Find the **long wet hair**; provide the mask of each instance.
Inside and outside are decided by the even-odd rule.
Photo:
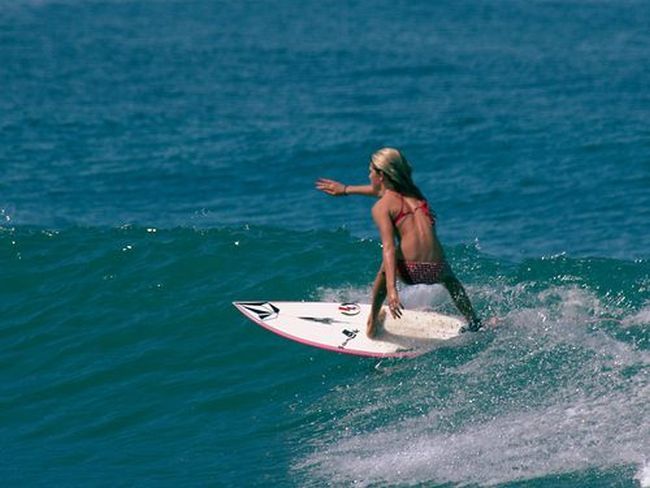
[[[371,159],[371,163],[374,168],[382,172],[392,184],[395,191],[407,197],[413,197],[419,200],[425,200],[424,195],[414,183],[412,179],[412,169],[408,161],[399,150],[387,147],[379,150],[372,154]]]

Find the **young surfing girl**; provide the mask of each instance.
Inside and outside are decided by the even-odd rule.
[[[354,194],[379,197],[372,209],[372,215],[380,234],[383,248],[382,263],[373,285],[371,312],[367,324],[367,335],[372,338],[377,332],[378,319],[382,304],[387,296],[390,313],[396,318],[401,317],[402,306],[396,286],[398,276],[405,284],[442,284],[448,291],[456,306],[468,322],[468,329],[476,332],[482,325],[462,285],[452,272],[436,234],[436,218],[422,193],[412,181],[410,164],[398,149],[384,147],[371,156],[369,168],[369,185],[346,185],[333,180],[322,178],[316,182],[316,188],[331,196],[344,196]]]

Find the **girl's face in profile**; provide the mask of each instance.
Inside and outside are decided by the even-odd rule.
[[[374,189],[376,189],[380,187],[382,180],[382,175],[381,171],[376,168],[371,162],[369,166],[369,178],[370,182]]]

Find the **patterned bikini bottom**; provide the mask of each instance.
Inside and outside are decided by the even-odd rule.
[[[397,270],[403,282],[410,285],[417,284],[435,284],[440,283],[445,276],[451,272],[450,268],[446,261],[428,262],[419,262],[413,261],[397,260]]]

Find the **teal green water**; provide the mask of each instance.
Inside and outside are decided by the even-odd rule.
[[[650,130],[650,10],[646,0],[354,1],[0,0],[0,477],[3,486],[353,486],[650,487]],[[452,264],[482,316],[502,319],[497,329],[469,335],[413,360],[377,361],[333,354],[287,341],[246,320],[230,303],[235,300],[367,300],[381,256],[367,198],[329,198],[312,188],[317,177],[366,182],[368,156],[384,144],[402,148],[414,167],[414,178],[438,216],[438,230]],[[401,289],[406,306],[455,312],[443,290],[435,286]]]
[[[346,231],[288,232],[278,228],[164,229],[128,226],[121,228],[71,228],[64,230],[4,229],[0,235],[4,261],[2,285],[2,397],[3,475],[9,484],[161,484],[224,485],[276,483],[295,486],[352,483],[390,485],[429,483],[509,484],[521,479],[538,480],[530,486],[619,485],[640,475],[648,440],[648,302],[650,262],[556,256],[513,262],[492,258],[469,246],[451,246],[450,258],[482,314],[503,317],[499,329],[474,335],[412,361],[379,361],[337,355],[286,341],[244,319],[231,305],[231,300],[267,297],[290,300],[365,300],[380,254],[376,240],[355,238]],[[402,290],[407,306],[453,310],[441,288],[424,286]]]

